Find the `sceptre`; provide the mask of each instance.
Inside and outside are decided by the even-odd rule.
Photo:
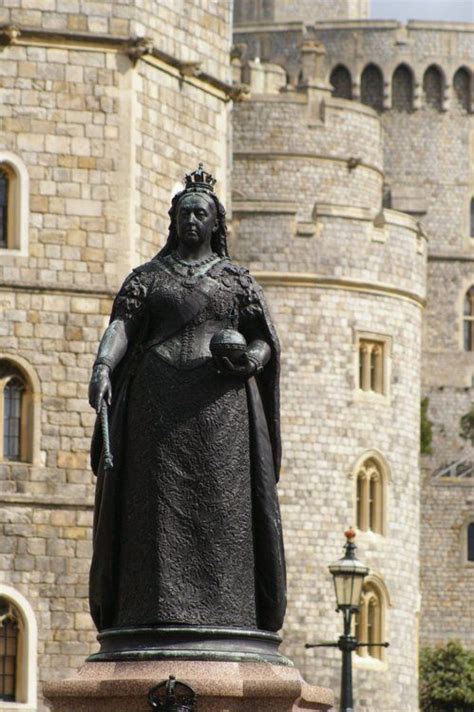
[[[103,439],[104,463],[105,469],[110,470],[113,468],[113,457],[111,452],[110,441],[108,415],[108,406],[106,401],[104,398],[100,410],[100,420]]]

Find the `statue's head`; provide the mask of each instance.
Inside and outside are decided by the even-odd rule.
[[[215,253],[222,257],[228,256],[227,243],[227,230],[225,210],[213,190],[215,182],[213,176],[205,171],[201,162],[198,169],[185,177],[185,188],[173,196],[171,207],[169,211],[170,221],[168,238],[166,244],[158,254],[162,256],[168,254],[176,249],[180,236],[180,219],[187,206],[197,208],[201,203],[203,212],[207,212],[212,223],[211,248]]]

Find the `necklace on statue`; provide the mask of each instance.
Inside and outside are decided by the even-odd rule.
[[[208,256],[199,260],[191,261],[187,261],[180,257],[176,251],[173,251],[170,255],[174,262],[186,270],[185,274],[183,274],[180,269],[179,273],[187,279],[183,282],[184,286],[189,287],[194,286],[196,278],[202,277],[205,273],[205,271],[201,274],[196,274],[201,268],[210,263],[219,259],[219,256],[213,252]]]

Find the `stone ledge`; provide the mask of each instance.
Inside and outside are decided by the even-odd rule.
[[[151,662],[86,663],[75,677],[68,680],[49,682],[44,685],[44,692],[52,707],[52,712],[128,712],[132,709],[136,712],[145,712],[150,709],[147,700],[148,691],[157,684],[172,675],[178,680],[190,685],[198,696],[200,712],[281,712],[296,712],[303,709],[326,711],[331,709],[334,703],[334,696],[331,690],[307,684],[296,669],[263,663],[160,661]]]

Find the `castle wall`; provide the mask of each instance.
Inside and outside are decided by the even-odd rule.
[[[162,51],[186,61],[205,63],[205,70],[225,81],[229,76],[229,56],[231,37],[229,29],[231,18],[231,3],[212,0],[190,4],[180,0],[140,0],[132,3],[127,0],[32,0],[17,0],[0,8],[0,25],[9,24],[29,28],[35,28],[57,32],[96,34],[127,38],[135,36],[151,38]]]
[[[0,466],[0,583],[15,588],[32,606],[38,626],[38,689],[44,680],[70,675],[97,646],[88,610],[88,577],[94,484],[88,463],[94,414],[87,402],[88,382],[98,343],[109,316],[113,294],[130,268],[152,257],[167,236],[169,199],[177,183],[202,160],[220,179],[221,196],[225,199],[228,164],[228,93],[220,80],[228,77],[229,21],[221,3],[209,4],[185,16],[190,59],[198,54],[211,78],[183,75],[178,61],[155,56],[131,57],[121,38],[138,26],[139,8],[130,16],[131,3],[23,3],[21,7],[0,9],[0,20],[37,27],[39,32],[20,34],[0,52],[0,161],[19,161],[29,179],[26,242],[22,249],[0,250],[0,356],[22,364],[34,382],[33,462],[12,463],[5,461]],[[150,16],[160,5],[160,23],[154,21],[156,42],[166,19],[179,25],[182,38],[185,19],[177,4],[149,3],[146,9]],[[90,35],[108,32],[117,36],[100,43]],[[48,35],[47,29],[65,30],[62,37]],[[149,23],[149,15],[144,13],[139,22]],[[37,710],[47,710],[40,697]]]
[[[441,467],[472,459],[458,433],[460,417],[468,411],[463,389],[471,389],[474,363],[472,352],[463,349],[463,299],[474,280],[470,212],[470,203],[474,194],[472,105],[473,25],[410,21],[406,26],[394,21],[334,22],[330,20],[306,28],[307,34],[326,48],[326,54],[321,59],[320,81],[329,83],[332,70],[342,64],[350,74],[348,90],[356,102],[362,100],[364,69],[371,63],[381,72],[381,89],[370,85],[365,91],[378,94],[379,113],[383,131],[384,159],[384,193],[393,208],[411,213],[422,225],[429,238],[430,249],[427,305],[423,325],[423,356],[422,373],[423,395],[429,398],[435,436],[430,457],[423,464],[432,474],[424,476],[421,519],[424,533],[421,546],[422,585],[421,642],[432,643],[450,637],[459,638],[472,647],[472,640],[460,611],[460,601],[453,589],[463,590],[472,584],[470,567],[464,565],[459,529],[467,510],[474,519],[472,498],[463,496],[472,486],[472,473],[459,479],[458,485],[434,477]],[[270,27],[242,27],[235,38],[248,44],[246,57],[251,58],[256,52],[286,68],[291,84],[300,82],[301,62],[298,45],[302,38],[295,30],[285,33]],[[440,92],[435,101],[425,95],[424,72],[433,64],[440,73]],[[412,85],[400,96],[394,81],[394,73],[401,64]],[[461,91],[454,76],[462,68],[467,69],[470,84]],[[444,407],[434,407],[442,398]],[[436,580],[441,563],[443,574]],[[432,546],[433,536],[439,545]]]
[[[373,110],[340,100],[326,99],[320,121],[315,120],[305,94],[255,97],[234,107],[234,219],[233,254],[250,268],[265,286],[282,342],[282,415],[284,454],[280,488],[288,565],[289,607],[284,631],[285,649],[309,679],[339,689],[340,654],[324,649],[304,653],[304,643],[338,639],[342,621],[334,612],[334,593],[327,565],[340,554],[342,531],[355,521],[355,462],[365,452],[377,450],[390,464],[386,535],[359,532],[360,556],[383,581],[388,592],[386,639],[392,644],[383,661],[356,658],[356,697],[360,710],[417,709],[416,656],[419,491],[418,466],[419,412],[419,373],[421,354],[421,318],[427,245],[412,219],[390,210],[381,212],[382,171],[382,141],[379,122]],[[356,333],[368,331],[392,339],[390,398],[366,399],[357,388]],[[349,157],[363,156],[362,164],[348,166]]]

